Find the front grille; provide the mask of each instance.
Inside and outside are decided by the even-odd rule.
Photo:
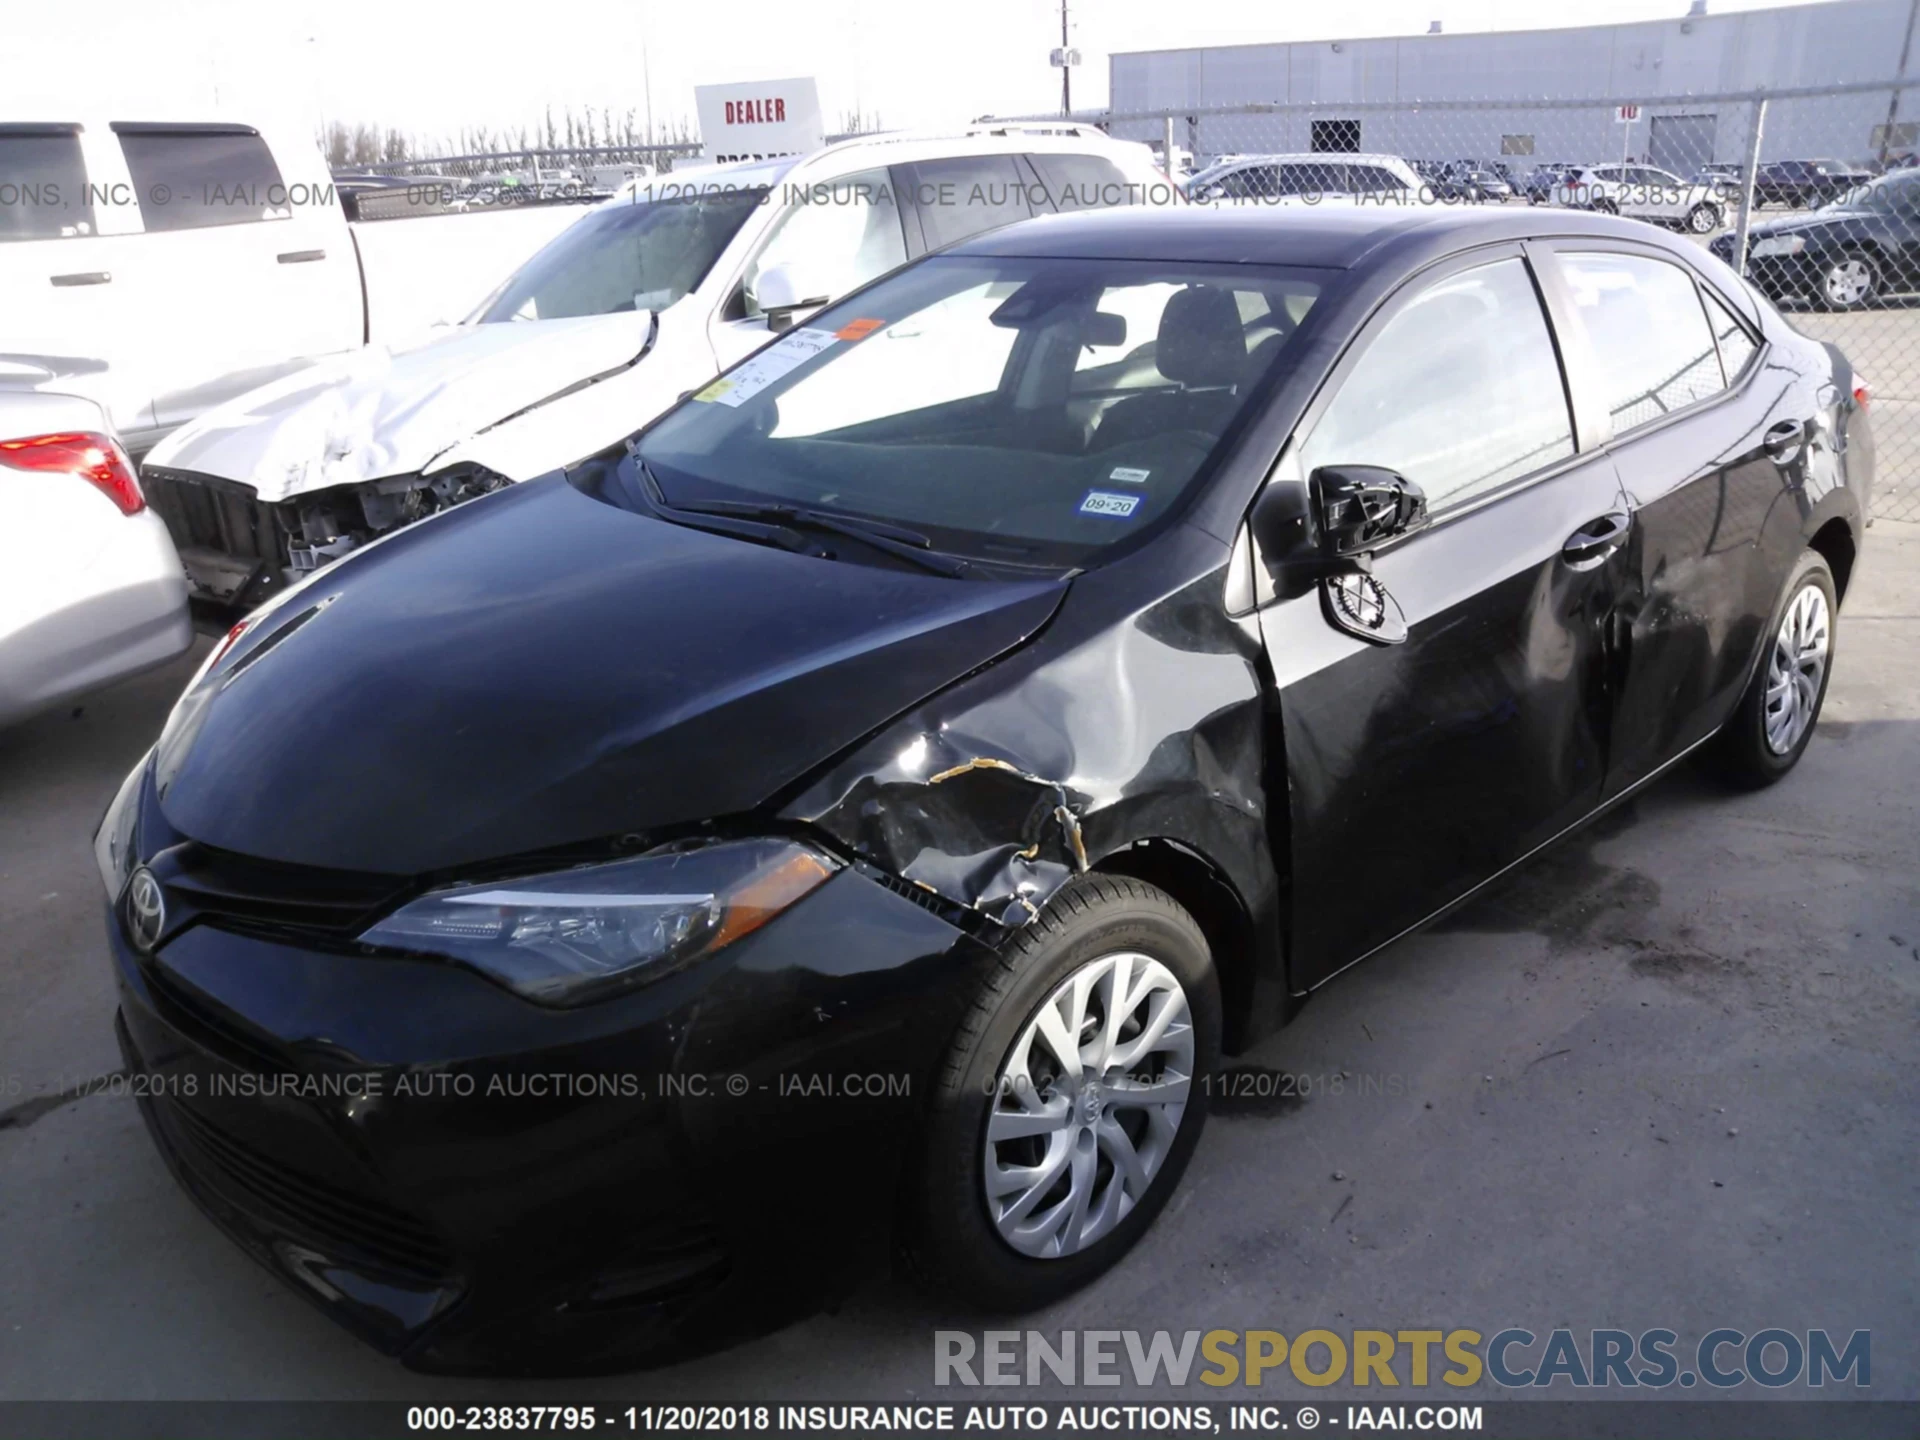
[[[399,1276],[440,1283],[452,1277],[455,1261],[449,1247],[421,1220],[380,1200],[347,1191],[290,1168],[258,1152],[184,1104],[156,1098],[155,1103],[179,1157],[206,1187],[267,1224],[307,1241],[330,1258],[344,1262],[358,1260]]]
[[[170,901],[188,906],[213,923],[228,928],[264,930],[322,938],[345,939],[357,935],[402,897],[408,883],[391,875],[314,868],[252,858],[190,842],[170,852],[156,871]]]

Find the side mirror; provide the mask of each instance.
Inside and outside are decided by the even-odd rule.
[[[826,304],[829,297],[824,293],[809,293],[810,283],[787,263],[781,262],[770,266],[760,272],[754,282],[753,299],[765,316],[769,330],[777,331],[789,328],[794,320],[796,311]]]
[[[1280,599],[1306,594],[1323,578],[1369,571],[1369,553],[1387,540],[1421,527],[1427,520],[1426,498],[1414,483],[1382,467],[1354,465],[1316,468],[1305,486],[1292,482],[1272,482],[1260,492],[1249,515],[1249,527]]]
[[[1322,551],[1329,557],[1356,557],[1369,553],[1386,540],[1422,527],[1428,518],[1425,496],[1418,486],[1392,470],[1373,466],[1357,465],[1319,468],[1308,479],[1320,531]]]

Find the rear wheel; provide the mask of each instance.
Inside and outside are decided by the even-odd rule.
[[[1773,783],[1794,767],[1811,739],[1830,677],[1837,601],[1831,570],[1823,557],[1809,549],[1797,561],[1772,620],[1772,639],[1750,685],[1707,754],[1711,764],[1723,777],[1745,788],[1759,788]]]
[[[1591,209],[1598,213],[1612,215],[1619,213],[1616,202],[1610,198],[1602,196],[1591,201]]]
[[[1092,876],[1073,880],[1014,941],[960,1028],[935,1094],[906,1224],[907,1258],[922,1278],[945,1292],[991,1310],[1023,1310],[1047,1303],[1085,1284],[1117,1262],[1146,1230],[1177,1185],[1204,1125],[1206,1105],[1199,1082],[1218,1061],[1220,1024],[1219,988],[1204,937],[1190,915],[1162,891],[1131,878]]]
[[[1687,215],[1687,226],[1693,234],[1708,234],[1718,228],[1721,222],[1721,213],[1717,207],[1709,203],[1703,202],[1694,206]]]

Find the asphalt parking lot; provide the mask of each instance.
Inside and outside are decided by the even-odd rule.
[[[1818,734],[1798,772],[1771,791],[1733,797],[1684,769],[1433,933],[1414,938],[1332,984],[1289,1029],[1239,1062],[1310,1078],[1311,1096],[1217,1112],[1176,1203],[1117,1273],[1031,1322],[1040,1328],[1469,1327],[1668,1327],[1694,1337],[1719,1324],[1874,1331],[1876,1398],[1920,1397],[1913,1239],[1920,1231],[1920,1066],[1920,533],[1920,524],[1876,524],[1839,626],[1837,669]],[[642,1377],[559,1384],[433,1380],[408,1374],[336,1329],[222,1238],[173,1185],[126,1098],[35,1095],[116,1069],[98,889],[87,834],[120,776],[155,734],[188,662],[0,735],[0,1074],[18,1083],[0,1127],[0,1396],[11,1398],[291,1398],[700,1400],[928,1393],[936,1327],[984,1328],[881,1275],[840,1310],[735,1350]]]

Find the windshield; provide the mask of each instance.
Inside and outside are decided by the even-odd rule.
[[[746,219],[765,200],[765,188],[713,190],[661,199],[611,202],[589,213],[533,255],[480,310],[479,323],[576,317],[639,310],[663,310],[697,287]]]
[[[931,259],[888,278],[814,319],[695,394],[641,437],[638,452],[674,505],[726,501],[797,505],[913,527],[946,551],[1014,564],[1079,565],[1173,512],[1204,472],[1262,379],[1275,371],[1321,291],[1320,271],[1258,266],[955,256]]]

